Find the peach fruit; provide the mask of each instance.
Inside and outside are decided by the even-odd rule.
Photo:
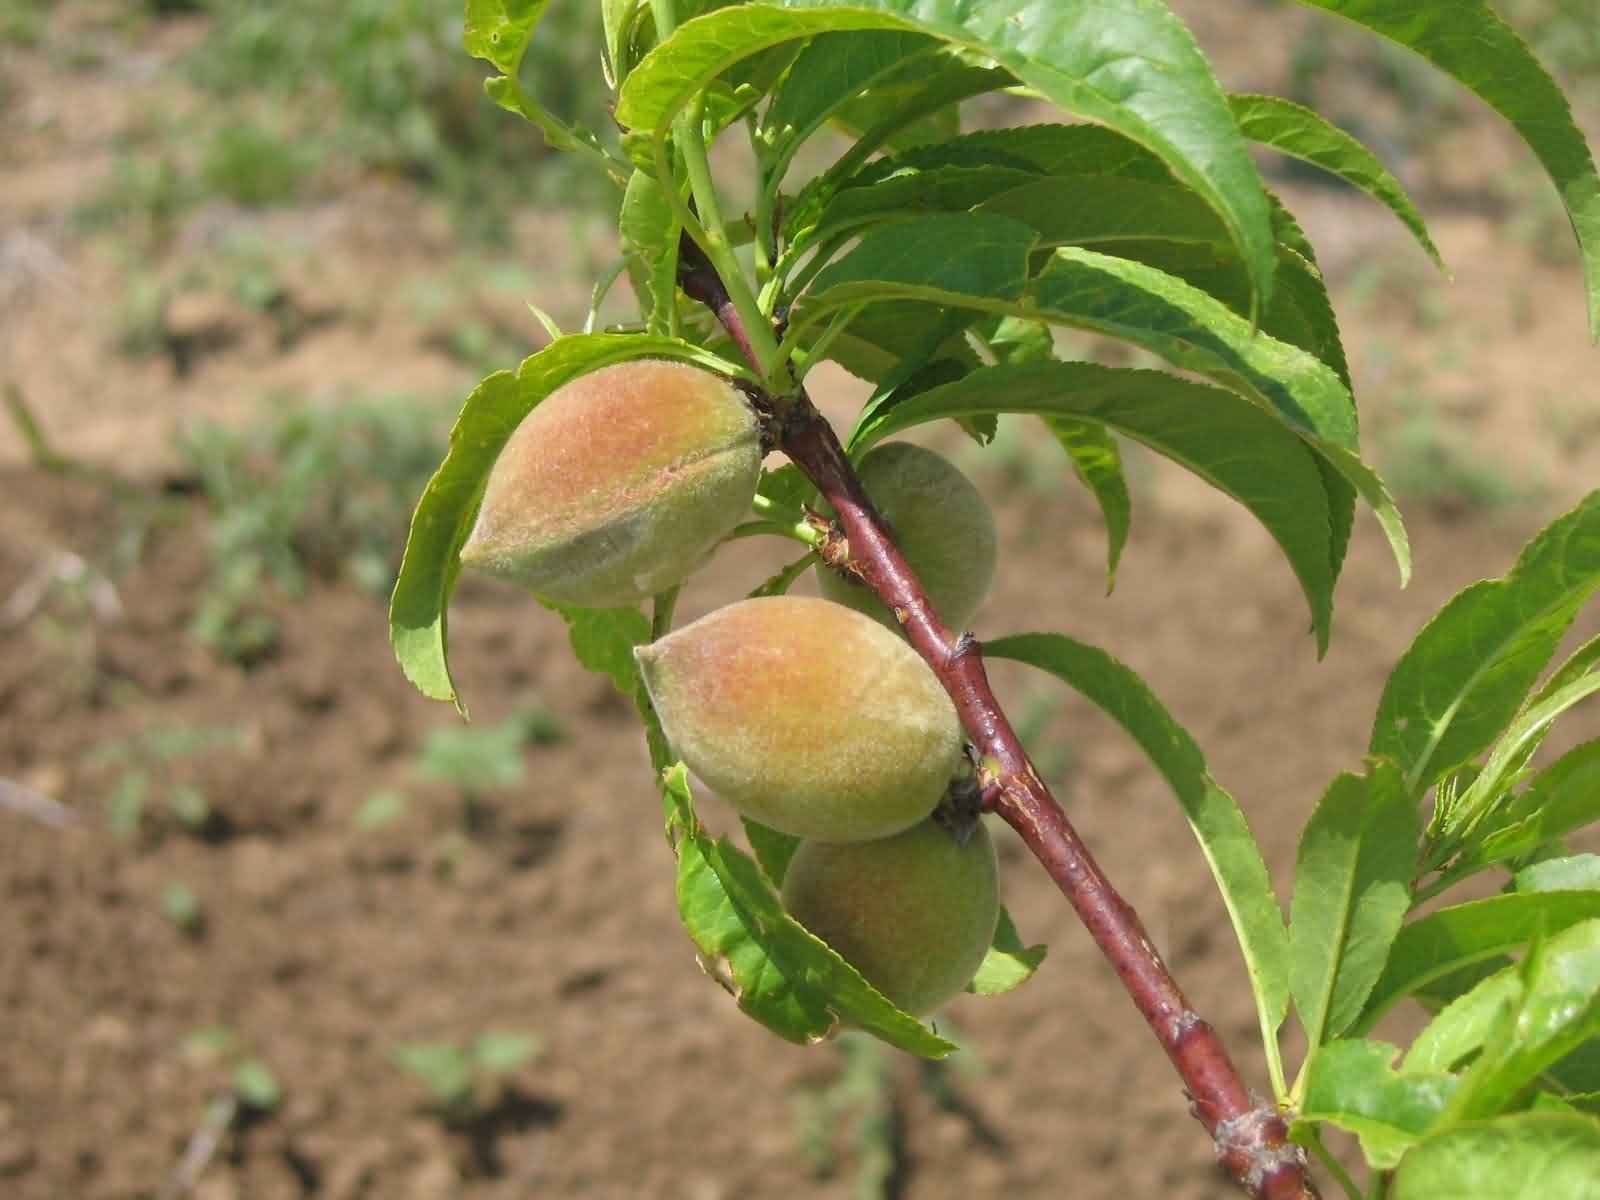
[[[953,705],[930,668],[903,640],[851,609],[816,598],[781,596],[740,601],[720,609],[635,652],[647,688],[668,739],[692,771],[747,818],[797,836],[842,842],[884,837],[912,826],[933,811],[955,773],[962,753],[962,733]]]
[[[939,1007],[972,981],[992,942],[999,911],[996,851],[980,819],[964,845],[939,823],[929,819],[894,837],[859,843],[802,842],[791,859],[780,891],[788,912],[856,968],[875,988],[904,1011],[919,1017]]]
[[[893,442],[871,449],[857,467],[864,489],[890,527],[905,558],[922,583],[937,614],[951,628],[964,629],[989,589],[996,563],[997,539],[992,513],[978,490],[947,458],[909,442]],[[819,565],[817,578],[822,596],[865,613],[892,628],[899,628],[892,614],[864,584]]]
[[[739,391],[720,376],[684,363],[647,359],[610,365],[566,383],[534,408],[511,435],[490,472],[476,524],[460,555],[463,564],[523,585],[547,599],[587,608],[631,604],[681,582],[749,511],[762,457],[758,419]]]

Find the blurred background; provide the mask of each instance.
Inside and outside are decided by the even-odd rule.
[[[574,329],[615,257],[612,193],[482,96],[482,71],[460,50],[457,0],[0,0],[0,978],[0,1196],[22,1200],[428,1200],[558,1196],[724,1197],[1229,1196],[1170,1071],[1062,902],[1012,839],[1001,840],[1005,897],[1026,939],[1053,947],[1035,982],[1006,998],[958,1000],[938,1024],[966,1049],[938,1068],[853,1040],[803,1050],[769,1037],[702,974],[673,914],[672,865],[635,718],[606,682],[577,668],[556,618],[511,590],[465,581],[453,610],[452,655],[474,722],[414,694],[387,650],[385,608],[409,514],[467,390],[545,342],[528,301]],[[1418,60],[1294,4],[1177,2],[1230,89],[1269,91],[1311,103],[1380,150],[1420,204],[1454,277],[1440,276],[1391,216],[1316,172],[1263,162],[1322,255],[1358,387],[1368,452],[1398,494],[1417,556],[1416,583],[1402,593],[1374,523],[1358,520],[1327,659],[1316,663],[1301,595],[1273,543],[1240,509],[1163,463],[1130,451],[1135,527],[1113,594],[1105,596],[1103,531],[1050,440],[1018,420],[987,451],[943,440],[996,506],[1005,542],[998,584],[975,624],[980,636],[1048,627],[1103,646],[1145,674],[1246,809],[1283,884],[1300,824],[1335,771],[1357,764],[1383,678],[1425,617],[1467,581],[1505,571],[1525,537],[1600,480],[1600,362],[1586,337],[1579,262],[1554,192],[1507,126]],[[1134,748],[1084,703],[1034,677],[997,671],[1002,696],[1082,831],[1136,905],[1186,988],[1260,1083],[1254,1016],[1222,911],[1178,811]],[[556,112],[607,129],[596,4],[554,0],[524,78]],[[1600,140],[1600,29],[1590,0],[1503,0],[1498,5],[1560,76],[1592,141]],[[744,593],[784,559],[784,550],[739,543],[688,589],[686,617]],[[843,420],[865,391],[841,372],[821,374],[818,399]],[[976,122],[1021,125],[1047,115],[1012,100],[981,106]],[[1118,362],[1130,356],[1084,337],[1062,348]]]

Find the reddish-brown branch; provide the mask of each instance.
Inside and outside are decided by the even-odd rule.
[[[1191,1111],[1212,1137],[1220,1165],[1252,1195],[1268,1200],[1312,1200],[1318,1195],[1307,1174],[1303,1152],[1287,1140],[1287,1125],[1271,1103],[1258,1103],[1249,1093],[1214,1029],[1194,1012],[1150,941],[1136,913],[1110,883],[1029,760],[990,687],[977,639],[945,627],[872,506],[830,426],[802,390],[781,402],[769,398],[778,444],[830,503],[848,542],[850,565],[895,614],[913,647],[926,659],[950,695],[964,727],[984,761],[985,794],[993,797],[993,811],[1015,828],[1074,908],[1174,1065],[1189,1095]],[[759,372],[738,317],[713,268],[686,238],[680,248],[680,279],[686,293],[709,307]]]

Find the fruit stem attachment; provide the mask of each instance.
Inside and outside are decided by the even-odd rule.
[[[1195,1013],[1149,939],[1135,911],[1113,887],[1034,768],[990,687],[977,638],[944,626],[871,503],[832,428],[800,387],[791,397],[758,397],[758,407],[770,417],[777,443],[830,504],[848,543],[848,562],[897,619],[912,646],[924,657],[950,696],[964,728],[989,771],[984,791],[995,812],[1016,830],[1057,885],[1111,965],[1182,1079],[1194,1114],[1211,1136],[1219,1164],[1251,1195],[1262,1200],[1315,1200],[1318,1194],[1307,1173],[1304,1150],[1289,1141],[1287,1124],[1271,1102],[1258,1103],[1245,1085],[1215,1030]],[[679,279],[686,294],[708,306],[759,374],[763,367],[714,266],[691,239],[680,244]]]

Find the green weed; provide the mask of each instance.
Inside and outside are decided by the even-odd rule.
[[[154,153],[131,152],[120,155],[114,162],[109,182],[74,212],[75,223],[82,231],[91,232],[113,228],[140,244],[160,245],[171,239],[179,218],[202,198],[202,188],[173,154],[164,150]]]
[[[195,425],[180,437],[179,448],[210,506],[212,571],[193,624],[194,635],[225,657],[248,665],[274,650],[280,633],[270,602],[272,595],[300,596],[312,578],[352,580],[376,597],[391,587],[412,504],[436,466],[437,415],[413,400],[397,398],[360,398],[333,405],[315,405],[276,399],[263,419],[237,431],[214,423]]]
[[[338,162],[364,170],[395,173],[445,193],[468,224],[492,222],[501,209],[540,184],[569,194],[579,181],[563,163],[551,171],[538,133],[509,120],[482,94],[483,68],[460,53],[462,10],[433,0],[358,0],[330,7],[310,0],[282,0],[269,6],[249,0],[208,0],[214,19],[210,34],[189,59],[190,75],[200,86],[231,105],[249,98],[275,102],[302,136],[317,138]],[[603,84],[592,65],[571,55],[569,47],[594,44],[600,22],[597,6],[554,5],[524,64],[523,80],[557,111],[598,130],[610,127]]]
[[[442,1042],[415,1042],[398,1045],[390,1054],[391,1061],[425,1087],[434,1110],[450,1125],[468,1124],[494,1106],[503,1094],[505,1078],[536,1057],[540,1048],[539,1040],[531,1035],[513,1032],[487,1031],[468,1043]]]
[[[403,817],[408,806],[408,798],[405,793],[392,789],[382,789],[369,795],[353,817],[353,825],[358,831],[370,833],[384,828]]]
[[[1390,490],[1401,501],[1411,500],[1438,508],[1485,511],[1503,508],[1532,499],[1533,490],[1509,478],[1504,468],[1475,453],[1453,424],[1441,415],[1438,404],[1426,396],[1414,395],[1398,400],[1398,420],[1385,429],[1375,431],[1377,457]]]
[[[89,765],[114,771],[117,775],[106,801],[107,822],[113,834],[129,839],[142,828],[150,801],[159,801],[177,826],[199,837],[215,830],[218,819],[203,791],[185,776],[191,763],[240,748],[246,738],[243,728],[229,725],[174,724],[99,743],[88,756]]]
[[[54,0],[0,0],[0,42],[22,47],[34,47],[42,41],[50,9],[54,7]]]
[[[178,930],[189,937],[198,937],[204,932],[206,921],[203,905],[199,898],[188,885],[180,881],[171,881],[164,886],[160,899],[161,914]]]
[[[186,1057],[201,1064],[218,1063],[230,1069],[230,1097],[236,1105],[262,1113],[274,1111],[282,1101],[282,1089],[274,1073],[262,1059],[251,1052],[243,1039],[227,1026],[215,1025],[197,1028],[185,1040],[183,1049]],[[235,1114],[231,1108],[222,1124],[230,1124]]]
[[[852,1193],[855,1200],[882,1200],[894,1194],[894,1182],[902,1170],[905,1152],[902,1142],[901,1117],[895,1097],[891,1054],[882,1044],[866,1036],[845,1034],[837,1042],[840,1064],[838,1076],[827,1086],[799,1091],[794,1100],[794,1119],[799,1146],[818,1179],[837,1174],[843,1156],[852,1159],[856,1171]],[[840,1130],[848,1130],[847,1144],[842,1151],[838,1143]]]
[[[255,121],[234,116],[211,133],[200,162],[200,177],[210,190],[244,206],[259,207],[294,201],[306,177],[315,169],[319,158],[315,148]]]
[[[531,745],[550,745],[562,741],[566,735],[558,719],[545,708],[531,704],[515,711],[501,723],[483,726],[445,725],[430,731],[418,756],[417,767],[420,775],[456,788],[462,800],[462,826],[467,834],[483,832],[490,818],[481,801],[488,792],[521,784],[526,774],[525,749]]]

